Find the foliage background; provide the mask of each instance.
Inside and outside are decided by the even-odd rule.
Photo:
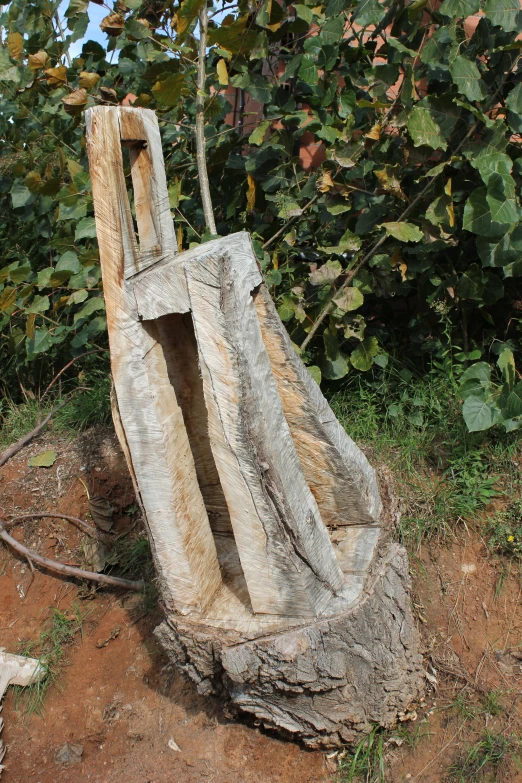
[[[403,381],[411,374],[440,373],[456,384],[464,370],[465,417],[470,429],[482,429],[502,420],[510,430],[519,427],[522,393],[514,360],[520,347],[522,301],[521,142],[522,125],[521,16],[517,0],[373,0],[288,3],[243,0],[209,7],[211,18],[207,64],[206,106],[208,163],[218,234],[250,230],[266,280],[292,338],[315,377],[331,383],[356,372],[383,371],[390,361],[399,362]],[[106,345],[106,324],[84,136],[83,109],[98,103],[119,103],[131,92],[138,97],[134,105],[156,109],[160,120],[172,211],[181,247],[207,240],[199,191],[194,142],[198,0],[179,2],[117,0],[102,24],[107,46],[86,40],[80,56],[70,57],[70,47],[85,36],[90,5],[84,0],[72,0],[61,19],[58,2],[16,0],[3,8],[0,59],[0,251],[0,360],[4,384],[15,397],[19,388],[37,390],[75,355]],[[240,88],[265,107],[263,120],[248,138],[223,122],[231,107],[222,93],[228,84]],[[299,160],[300,137],[310,132],[325,145],[325,161],[316,171],[304,171]],[[480,359],[482,371],[468,365]],[[501,356],[499,370],[489,368]]]

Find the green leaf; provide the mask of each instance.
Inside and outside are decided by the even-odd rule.
[[[336,337],[329,330],[325,330],[323,336],[325,351],[322,367],[322,373],[324,377],[330,380],[338,380],[346,376],[349,371],[349,366],[347,358],[345,354],[341,352]]]
[[[371,25],[378,25],[382,20],[386,12],[386,10],[378,0],[359,0],[356,7],[353,17],[357,24],[364,26]]]
[[[164,106],[173,106],[179,101],[184,84],[185,76],[179,73],[172,73],[168,77],[162,81],[157,81],[155,85],[151,88],[154,95],[160,104]]]
[[[73,274],[80,272],[81,266],[77,254],[73,251],[67,251],[61,255],[55,267],[55,272],[67,271]]]
[[[259,123],[259,124],[249,136],[249,143],[255,145],[260,146],[263,142],[266,132],[273,122],[270,120],[266,120]]]
[[[488,92],[484,83],[477,65],[460,54],[453,61],[450,65],[450,72],[452,79],[459,91],[471,101],[478,101],[482,100],[488,96]]]
[[[96,311],[105,309],[105,304],[102,298],[94,296],[94,297],[89,298],[83,308],[74,315],[74,323],[76,324],[78,320],[82,319],[87,317]]]
[[[407,124],[408,130],[415,146],[425,145],[435,149],[447,150],[447,143],[441,134],[441,129],[432,116],[428,109],[417,106],[411,112],[408,117]]]
[[[271,99],[271,88],[270,84],[266,78],[258,74],[245,72],[233,76],[230,81],[233,86],[243,89],[257,101],[262,104],[268,104]]]
[[[364,302],[364,297],[359,288],[353,287],[345,287],[338,296],[334,296],[333,300],[337,308],[345,312],[353,311],[359,308]]]
[[[86,217],[81,219],[76,227],[75,234],[75,241],[87,238],[96,238],[96,228],[95,221],[94,217]]]
[[[476,264],[472,262],[457,282],[456,288],[456,292],[462,299],[468,299],[481,300],[484,289],[484,281],[481,268]]]
[[[474,190],[470,195],[464,207],[463,222],[463,228],[481,236],[493,236],[497,237],[510,228],[507,225],[493,221],[490,206],[487,199],[488,193],[486,187],[481,187]]]
[[[463,416],[469,432],[474,432],[487,430],[493,426],[499,421],[500,413],[496,407],[486,401],[474,396],[470,396],[464,401],[463,410]]]
[[[322,252],[328,254],[341,254],[345,252],[355,252],[360,249],[362,242],[360,238],[348,229],[347,229],[340,239],[338,244],[335,246],[317,247]],[[332,264],[337,262],[328,262]]]
[[[31,204],[35,201],[36,197],[26,186],[16,181],[11,188],[11,195],[12,205],[14,209],[22,207]]]
[[[315,382],[319,385],[320,385],[321,381],[321,371],[319,367],[314,365],[310,365],[312,366],[307,366],[307,369],[310,374]]]
[[[50,301],[48,296],[36,296],[33,300],[30,306],[27,310],[28,313],[39,313],[44,312],[48,310],[50,306]]]
[[[501,371],[505,382],[511,389],[514,384],[516,369],[513,353],[510,348],[506,347],[500,354],[497,360],[497,365]],[[519,414],[511,414],[515,416]]]
[[[379,227],[385,229],[387,235],[393,237],[402,242],[420,242],[423,238],[423,232],[415,225],[406,221],[401,222],[390,222],[379,224]]]
[[[509,109],[516,114],[522,114],[522,82],[519,82],[509,93],[506,99],[506,103]]]
[[[473,15],[479,11],[480,7],[480,0],[445,0],[440,7],[439,12],[445,16],[462,18],[462,17],[466,18]]]
[[[39,328],[35,330],[34,338],[27,340],[27,352],[30,357],[46,351],[50,348],[52,344],[50,334],[46,328]]]
[[[490,238],[479,236],[476,241],[477,250],[482,262],[483,266],[498,267],[504,267],[515,262],[522,257],[522,225],[518,225],[513,230],[498,237]]]
[[[318,84],[319,78],[319,73],[312,57],[310,54],[305,54],[302,58],[298,73],[299,77],[308,84],[312,86]]]
[[[28,462],[28,466],[33,467],[51,467],[55,463],[57,456],[56,452],[51,450],[46,451],[41,453],[30,458]]]
[[[14,269],[10,270],[9,279],[15,284],[19,284],[26,280],[31,271],[31,268],[29,264],[25,264],[20,266],[19,266]]]
[[[509,418],[517,417],[522,415],[522,381],[515,386],[512,392],[508,395],[506,407],[506,413]]]
[[[314,15],[312,9],[305,5],[298,3],[294,3],[293,7],[298,17],[302,19],[309,24],[312,22]]]
[[[373,337],[366,337],[352,352],[350,356],[350,361],[354,368],[364,372],[370,370],[373,363],[373,358],[379,353],[379,348],[377,338]]]
[[[312,285],[322,285],[334,282],[343,271],[340,262],[336,260],[330,260],[310,273],[309,280]]]
[[[74,205],[68,205],[64,202],[60,202],[59,210],[58,221],[69,220],[78,220],[86,216],[87,206],[86,202],[80,199]]]
[[[493,25],[502,27],[507,32],[520,32],[521,26],[521,22],[520,5],[519,0],[486,0],[484,7],[484,13],[489,18]]]
[[[237,19],[229,25],[223,25],[214,29],[209,30],[208,39],[209,47],[216,43],[222,48],[228,51],[232,54],[247,53],[253,48],[256,43],[257,35],[257,30],[251,27],[249,16],[245,15]]]
[[[518,222],[519,214],[515,200],[506,196],[504,179],[500,175],[495,173],[490,175],[488,180],[487,195],[486,199],[491,213],[491,222],[502,224],[512,224]]]

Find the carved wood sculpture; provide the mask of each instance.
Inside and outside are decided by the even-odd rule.
[[[408,566],[404,549],[389,540],[384,529],[389,510],[383,510],[375,470],[341,427],[319,389],[293,349],[264,284],[248,234],[236,233],[178,254],[167,191],[159,131],[153,111],[116,107],[97,107],[87,111],[87,138],[116,397],[115,424],[146,517],[167,618],[155,632],[177,665],[196,682],[200,693],[225,692],[235,707],[316,747],[353,740],[373,723],[392,725],[421,692],[423,680],[416,627],[410,609]],[[137,228],[135,232],[124,174],[124,148],[129,149]]]

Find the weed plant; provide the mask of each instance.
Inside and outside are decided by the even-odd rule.
[[[16,709],[26,716],[37,712],[41,717],[45,697],[51,685],[59,679],[59,674],[66,662],[67,648],[71,646],[77,635],[82,635],[84,624],[91,610],[84,611],[78,603],[74,602],[69,610],[63,611],[53,607],[42,632],[37,641],[22,641],[19,646],[18,654],[31,657],[37,657],[45,670],[45,675],[41,680],[26,687],[15,686],[15,701]]]
[[[492,732],[486,729],[483,733],[475,742],[468,745],[451,766],[449,770],[448,779],[452,783],[470,783],[470,781],[488,781],[515,780],[519,777],[509,777],[508,768],[516,768],[519,774],[522,769],[521,760],[522,743],[518,737]]]

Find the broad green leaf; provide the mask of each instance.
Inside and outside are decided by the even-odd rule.
[[[36,296],[33,300],[30,306],[27,310],[28,313],[38,313],[45,312],[49,309],[50,305],[50,301],[48,296]]]
[[[522,114],[522,82],[519,82],[509,93],[506,99],[506,103],[509,109],[513,112],[517,114]]]
[[[488,92],[484,83],[477,65],[462,55],[458,55],[450,65],[450,73],[453,81],[461,93],[467,97],[469,101],[478,101],[482,100],[488,96]]]
[[[69,220],[79,220],[86,216],[87,208],[86,201],[79,199],[76,204],[69,205],[64,202],[60,202],[58,221]]]
[[[27,206],[35,201],[35,196],[26,186],[19,182],[15,182],[11,189],[11,195],[12,205],[14,209]]]
[[[99,297],[90,297],[86,303],[83,308],[74,315],[74,323],[83,318],[87,317],[96,311],[103,310],[105,309],[105,304],[103,300]]]
[[[364,297],[359,288],[353,287],[345,287],[340,294],[334,297],[333,300],[337,308],[345,312],[350,312],[359,308],[364,302]]]
[[[371,369],[373,362],[373,358],[379,353],[379,347],[377,338],[373,337],[367,337],[354,349],[350,355],[350,362],[355,369],[365,372]]]
[[[447,150],[447,143],[441,134],[441,130],[428,109],[416,106],[409,115],[407,122],[408,130],[415,146],[425,145],[435,149]]]
[[[10,271],[9,277],[11,281],[15,284],[19,284],[26,280],[31,271],[31,268],[29,264],[25,264],[15,268]]]
[[[37,328],[35,332],[34,338],[27,341],[27,352],[30,357],[46,351],[51,347],[52,343],[50,335],[46,328]]]
[[[492,220],[491,209],[487,199],[488,193],[486,187],[481,187],[474,190],[469,196],[464,208],[463,223],[463,228],[481,236],[492,236],[497,237],[509,230],[509,226]]]
[[[259,124],[249,136],[249,143],[258,146],[262,144],[267,130],[271,126],[272,122],[271,120],[266,120],[259,123]]]
[[[466,270],[459,279],[456,286],[456,292],[461,298],[465,299],[480,300],[484,289],[484,281],[481,268],[476,264],[474,263],[469,265]]]
[[[348,229],[347,229],[336,246],[327,246],[325,247],[321,246],[317,249],[327,254],[341,254],[345,252],[355,252],[360,249],[362,243],[360,238]],[[339,263],[337,262],[328,262],[331,263]]]
[[[502,27],[507,32],[520,32],[521,28],[521,20],[522,18],[519,0],[486,0],[484,7],[484,12],[494,25]]]
[[[340,262],[336,260],[330,260],[310,273],[309,280],[312,285],[320,285],[329,284],[335,281],[343,271]]]
[[[511,388],[513,387],[516,373],[515,363],[513,353],[510,348],[506,347],[500,354],[497,360],[497,365],[501,371],[505,382]],[[510,414],[514,416],[519,414]]]
[[[76,241],[87,238],[96,238],[96,230],[95,221],[94,217],[85,217],[80,220],[76,227],[75,234],[75,239]]]
[[[187,30],[198,14],[201,7],[206,0],[183,0],[183,1],[177,14],[177,31],[178,35],[183,35]]]
[[[208,42],[209,46],[216,44],[233,54],[239,54],[240,52],[246,54],[253,48],[256,42],[257,34],[256,30],[252,28],[248,14],[237,19],[229,25],[223,25],[210,30],[208,36]]]
[[[324,377],[330,380],[338,380],[346,376],[349,371],[348,357],[340,350],[337,339],[329,330],[325,330],[323,336],[325,352],[321,371]]]
[[[337,43],[342,39],[345,26],[345,19],[343,14],[329,18],[321,28],[320,35],[321,41],[328,45],[332,45]]]
[[[266,78],[258,74],[245,72],[233,76],[230,81],[232,85],[243,89],[260,103],[265,104],[269,103],[271,98],[271,86]]]
[[[354,19],[358,24],[363,26],[380,24],[387,10],[380,4],[379,0],[358,0],[354,15]]]
[[[515,262],[522,257],[522,225],[518,225],[513,230],[498,237],[489,238],[485,237],[477,237],[476,243],[478,252],[482,262],[483,266],[498,267],[504,267]]]
[[[158,102],[164,106],[173,106],[179,101],[184,84],[185,76],[179,73],[171,74],[162,81],[157,81],[155,85],[152,87],[152,91]]]
[[[406,221],[401,222],[389,222],[380,224],[379,227],[385,229],[387,235],[393,237],[402,242],[420,242],[423,238],[423,232],[415,225]]]
[[[500,417],[500,413],[496,407],[489,402],[473,396],[469,396],[464,402],[463,409],[463,414],[467,427],[470,432],[484,431],[498,423]]]
[[[298,17],[302,19],[309,24],[312,22],[314,14],[312,9],[305,5],[298,3],[294,3],[293,7]]]
[[[298,73],[300,78],[308,84],[312,86],[318,84],[319,78],[319,73],[317,68],[311,55],[305,54],[302,58]]]
[[[307,366],[307,369],[310,374],[315,382],[319,385],[320,385],[321,381],[321,371],[319,367],[314,365],[310,365],[312,366]]]
[[[55,272],[68,271],[72,274],[78,273],[81,269],[81,265],[78,258],[77,254],[73,251],[67,251],[61,255],[55,267]]]
[[[88,292],[84,289],[80,289],[69,296],[67,303],[69,305],[76,304],[80,304],[88,298]]]
[[[34,456],[29,459],[28,464],[31,467],[51,467],[55,463],[57,456],[56,452],[51,450],[46,451]]]
[[[508,395],[506,408],[506,412],[509,418],[517,417],[522,415],[522,381],[515,386],[512,392]]]
[[[466,17],[471,16],[478,12],[480,8],[480,0],[444,0],[439,10],[441,14],[451,17]]]
[[[514,198],[507,198],[505,191],[504,179],[500,175],[495,173],[490,175],[488,180],[487,195],[486,199],[491,212],[491,221],[501,224],[513,224],[518,222],[519,218],[519,213]]]

